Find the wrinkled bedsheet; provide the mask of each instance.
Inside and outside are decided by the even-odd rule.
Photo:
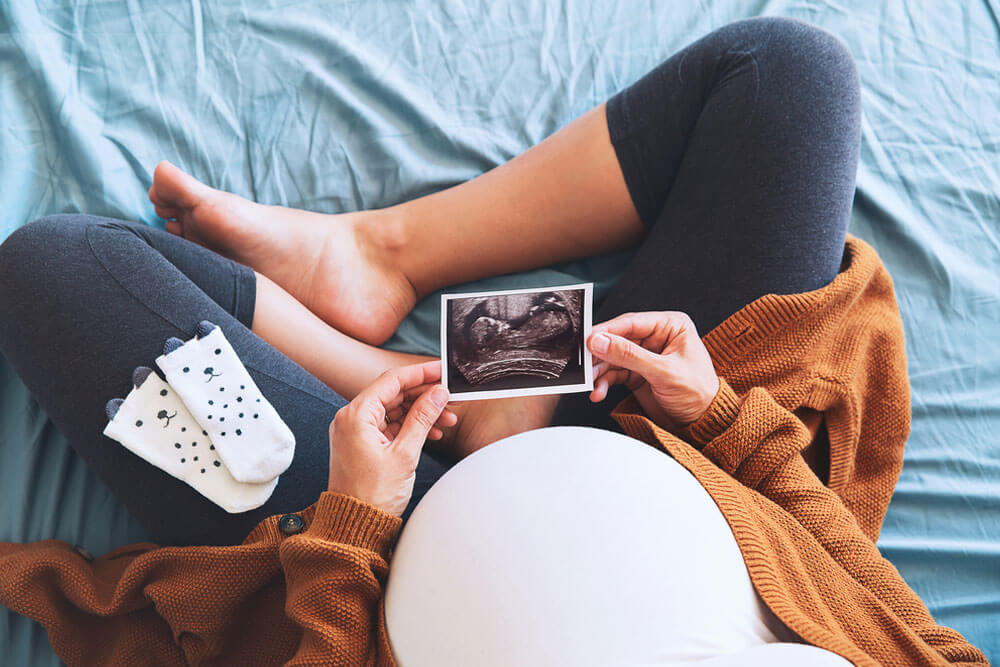
[[[21,224],[44,214],[81,211],[160,224],[145,196],[156,161],[168,158],[211,184],[268,203],[337,212],[389,205],[462,182],[514,156],[640,76],[675,50],[711,29],[752,14],[783,15],[811,21],[842,37],[856,58],[864,91],[863,147],[851,230],[877,247],[893,274],[906,327],[915,420],[902,474],[879,545],[942,623],[955,627],[1000,662],[1000,276],[1000,7],[995,0],[939,3],[703,0],[685,3],[507,0],[479,3],[384,0],[272,2],[185,0],[98,2],[6,2],[0,10],[0,240]],[[144,538],[144,532],[74,454],[7,365],[0,361],[0,541],[62,538],[97,553]],[[594,281],[601,296],[629,256],[622,254],[464,285],[463,290]],[[0,653],[10,665],[57,664],[41,627],[0,609]],[[398,349],[436,353],[438,302],[433,296],[419,305],[389,344]]]

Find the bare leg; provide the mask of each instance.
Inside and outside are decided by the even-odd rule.
[[[158,166],[149,195],[159,215],[171,219],[166,229],[234,258],[273,280],[330,325],[358,339],[377,344],[388,338],[419,298],[443,286],[619,249],[638,242],[644,232],[623,178],[608,132],[604,105],[599,106],[508,163],[455,187],[386,209],[332,216],[258,204],[208,187],[166,162]]]
[[[371,244],[390,252],[393,263],[401,268],[420,297],[442,287],[492,275],[509,273],[621,249],[639,242],[644,231],[628,190],[609,136],[605,108],[601,104],[516,158],[466,183],[377,212],[367,230]]]
[[[386,369],[433,359],[429,357],[385,350],[353,339],[329,326],[267,277],[257,273],[257,288],[252,331],[344,397],[350,400]],[[438,423],[445,428],[441,441],[429,444],[429,448],[457,459],[503,437],[549,424],[558,397],[528,397],[522,398],[454,404],[451,410],[456,417],[444,415]],[[436,441],[440,435],[436,432],[431,434]]]
[[[255,332],[345,397],[352,397],[387,367],[417,362],[421,358],[377,349],[344,335],[379,344],[391,334],[419,298],[446,285],[619,249],[637,242],[644,233],[611,145],[603,104],[513,160],[477,178],[444,191],[386,209],[333,216],[261,205],[208,187],[166,162],[158,166],[149,195],[159,215],[171,219],[166,229],[232,257],[271,279],[259,280]],[[466,403],[455,408],[460,424],[445,433],[444,445],[458,458],[505,436],[550,424],[558,397],[545,396]]]
[[[252,331],[304,368],[340,395],[350,400],[382,373],[391,368],[426,361],[432,358],[385,350],[353,339],[328,325],[266,276],[257,273],[256,301]]]
[[[345,398],[351,399],[385,370],[404,365],[423,362],[433,358],[385,350],[353,339],[329,326],[267,277],[257,273],[256,301],[252,331],[304,368]],[[543,396],[453,404],[452,410],[457,418],[443,416],[439,424],[445,427],[441,442],[429,444],[429,448],[457,459],[503,437],[549,424],[558,397]]]

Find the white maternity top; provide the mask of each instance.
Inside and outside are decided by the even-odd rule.
[[[462,460],[428,491],[405,526],[393,556],[385,600],[387,629],[395,658],[403,667],[587,665],[674,665],[707,660],[704,665],[796,664],[849,665],[833,653],[803,645],[763,604],[753,587],[737,544],[723,515],[699,482],[669,455],[624,435],[583,427],[554,427],[532,431],[499,441]]]

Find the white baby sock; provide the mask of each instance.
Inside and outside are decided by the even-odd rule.
[[[174,390],[149,368],[138,367],[133,374],[134,387],[124,399],[113,399],[108,402],[106,410],[109,421],[103,433],[150,463],[191,486],[198,492],[230,513],[244,512],[263,505],[271,495],[277,484],[277,478],[263,484],[247,484],[236,481],[219,458],[207,434],[198,424]]]
[[[163,355],[155,360],[198,423],[208,432],[221,458],[235,479],[242,482],[259,483],[269,481],[286,470],[293,460],[295,437],[273,407],[263,396],[218,326],[204,320],[199,326],[197,337],[185,342],[172,338],[167,341]]]

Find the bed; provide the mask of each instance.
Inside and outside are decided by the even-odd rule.
[[[902,474],[878,544],[934,613],[1000,662],[1000,269],[1000,5],[994,0],[943,3],[713,0],[683,3],[511,0],[478,3],[383,0],[289,3],[204,0],[102,3],[8,3],[0,11],[0,237],[43,214],[80,211],[160,224],[145,196],[156,161],[167,158],[215,186],[264,202],[331,212],[386,206],[461,182],[509,159],[632,81],[693,38],[733,20],[753,15],[784,15],[811,21],[844,39],[857,62],[863,89],[863,141],[851,230],[877,247],[894,277],[906,329],[914,420]],[[5,362],[0,362],[0,541],[67,540],[97,554],[147,537],[104,485],[78,459]],[[465,290],[595,281],[599,298],[629,258],[621,253],[461,286]],[[0,608],[0,654],[11,665],[59,665],[40,626]],[[421,302],[389,344],[396,349],[437,353],[438,299]]]

